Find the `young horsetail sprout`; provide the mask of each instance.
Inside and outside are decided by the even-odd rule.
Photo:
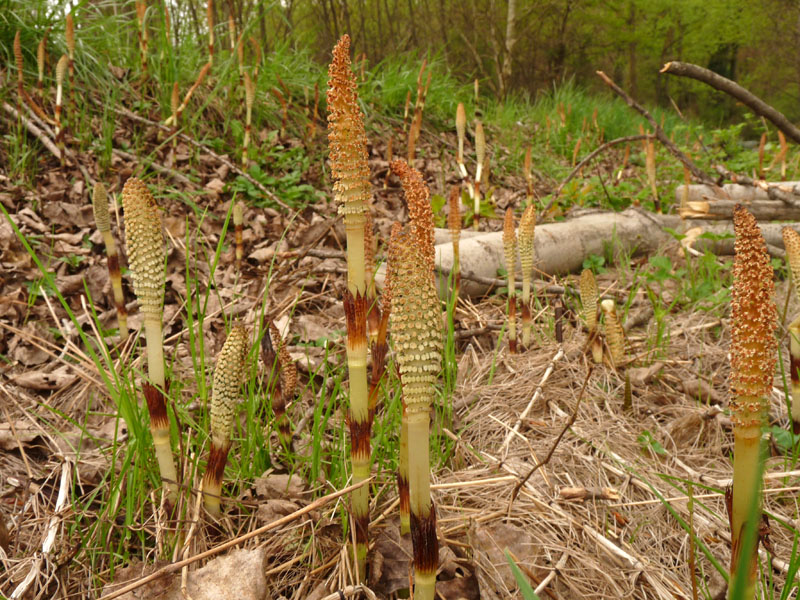
[[[235,233],[235,265],[237,270],[240,270],[243,256],[243,202],[235,202],[233,209],[233,218]]]
[[[791,403],[791,412],[792,428],[795,435],[800,434],[800,314],[789,325],[790,366],[792,398]],[[784,227],[782,231],[787,261],[791,271],[792,280],[799,300],[800,298],[800,235],[790,227]]]
[[[45,33],[37,48],[37,66],[38,72],[37,87],[39,99],[43,101],[44,95],[43,86],[44,74],[46,59],[46,47],[49,30],[49,27]]]
[[[220,507],[222,483],[227,456],[230,449],[233,423],[239,398],[245,360],[248,350],[247,345],[247,332],[243,325],[236,325],[232,329],[218,355],[214,373],[210,414],[211,443],[207,465],[203,480],[203,500],[206,511],[214,518],[219,518],[221,511]]]
[[[139,38],[140,54],[141,76],[142,80],[146,79],[148,67],[147,58],[149,39],[146,23],[146,15],[147,9],[146,0],[136,0],[137,21],[139,26]]]
[[[528,146],[524,155],[523,170],[526,183],[526,205],[530,204],[532,200],[533,194],[532,171],[531,172],[532,164],[532,147]]]
[[[463,156],[466,127],[466,113],[463,103],[459,103],[457,106],[456,115],[456,126],[458,141],[458,148],[457,161],[460,173],[462,178],[467,178],[467,172]]]
[[[178,115],[178,110],[180,105],[179,90],[178,82],[176,81],[173,85],[170,101],[171,117],[175,132],[179,128]],[[172,141],[173,149],[175,149],[177,144],[177,135],[174,135]]]
[[[253,82],[248,73],[245,71],[243,72],[245,93],[246,120],[243,144],[242,159],[243,167],[247,168],[248,160],[248,148],[251,135],[252,112],[255,96],[255,87]]]
[[[425,242],[415,237],[413,228],[399,233],[396,237],[392,314],[391,324],[405,407],[407,430],[409,496],[415,574],[414,583],[414,597],[418,600],[433,600],[438,562],[438,541],[436,535],[436,515],[430,492],[429,428],[430,412],[435,395],[435,383],[440,369],[442,346],[440,305],[425,251]]]
[[[512,208],[508,207],[505,214],[503,233],[503,241],[505,264],[508,278],[507,287],[508,303],[507,307],[508,325],[508,341],[510,353],[515,354],[517,351],[516,318],[515,272],[517,248],[517,242],[514,223],[514,217]]]
[[[70,87],[74,90],[74,60],[75,42],[74,23],[72,11],[70,11],[66,16],[65,39],[68,52],[68,64],[70,83]]]
[[[207,5],[207,18],[209,59],[208,64],[213,65],[214,51],[214,11],[213,0],[208,0]]]
[[[229,14],[228,21],[228,28],[230,48],[231,52],[235,52],[236,46],[236,28],[233,16],[232,14]]]
[[[56,85],[57,83],[55,114],[55,134],[60,156],[61,167],[63,168],[65,164],[65,149],[64,134],[61,121],[63,94],[63,84],[69,62],[67,55],[62,55],[57,64],[56,69]]]
[[[20,104],[23,102],[24,94],[24,73],[23,69],[24,67],[23,56],[21,47],[20,30],[17,30],[13,42],[13,50],[17,73],[17,83],[19,100]]]
[[[261,48],[259,44],[253,36],[249,36],[248,40],[253,50],[254,62],[254,70],[253,75],[255,79],[257,79],[259,71],[261,60]],[[315,84],[315,86],[318,91],[318,84]]]
[[[624,333],[616,308],[614,300],[610,299],[604,299],[601,303],[601,308],[604,314],[604,324],[606,341],[608,345],[610,360],[613,367],[618,368],[624,359],[625,355],[625,340]]]
[[[584,269],[580,278],[580,294],[583,310],[583,314],[588,334],[587,342],[591,349],[592,357],[594,362],[598,363],[602,362],[603,356],[603,345],[599,335],[597,312],[598,289],[595,277],[593,273],[590,269]]]
[[[534,242],[536,219],[535,207],[530,203],[524,211],[520,221],[518,239],[522,277],[522,346],[527,349],[531,343],[532,328],[531,309],[531,288],[535,249]]]
[[[777,324],[777,311],[773,296],[774,291],[773,272],[765,242],[754,217],[742,205],[736,205],[733,216],[735,239],[734,248],[733,283],[731,297],[731,391],[730,406],[734,435],[734,457],[732,499],[730,520],[732,545],[730,582],[736,582],[739,565],[744,564],[747,571],[744,586],[738,590],[737,598],[752,599],[755,595],[757,566],[757,535],[749,536],[750,545],[745,547],[745,530],[751,517],[754,521],[749,524],[755,531],[761,519],[760,501],[761,479],[761,433],[771,391],[776,363],[777,342],[775,335]],[[729,599],[733,597],[733,585],[729,590]]]
[[[483,166],[485,158],[485,153],[486,147],[484,130],[481,122],[477,120],[475,130],[475,144],[477,165],[474,183],[474,195],[473,199],[474,203],[474,228],[477,232],[479,228],[480,208],[481,195],[480,197],[480,184],[483,172]]]
[[[120,343],[124,344],[128,336],[127,315],[124,299],[119,258],[114,237],[111,231],[107,191],[101,182],[95,184],[92,202],[94,215],[98,231],[101,233],[106,249],[109,277],[111,282],[115,307],[117,311]]]
[[[275,423],[280,441],[285,448],[290,449],[292,441],[292,429],[290,421],[287,415],[287,406],[289,402],[294,400],[297,382],[297,369],[276,326],[271,322],[262,339],[262,358],[265,368],[269,374],[267,388],[272,390],[270,397]]]
[[[164,123],[167,126],[173,125],[177,127],[183,112],[186,109],[191,98],[196,89],[201,85],[212,66],[212,62],[207,62],[201,69],[196,80],[187,92],[183,100],[174,113],[174,114],[167,118]]]
[[[459,185],[453,185],[450,192],[449,199],[448,225],[450,230],[453,249],[453,263],[452,267],[454,291],[455,297],[458,297],[460,286],[461,273],[460,272],[460,253],[459,248],[461,228],[460,200],[461,192]]]
[[[344,298],[347,330],[347,354],[350,401],[348,418],[351,437],[352,482],[357,483],[369,477],[370,467],[372,413],[369,409],[369,396],[367,384],[367,350],[366,321],[367,307],[364,247],[365,216],[371,196],[366,135],[357,96],[355,76],[350,65],[350,37],[344,34],[335,47],[329,69],[328,108],[329,137],[331,171],[334,182],[334,194],[339,206],[338,212],[344,217],[347,246],[347,287]],[[355,523],[357,578],[365,581],[369,515],[369,486],[363,486],[352,492],[351,507]]]
[[[173,505],[177,497],[177,476],[171,448],[169,420],[167,413],[166,391],[164,367],[161,307],[165,281],[164,265],[165,255],[160,212],[152,195],[144,183],[132,176],[125,183],[122,193],[125,221],[125,233],[128,258],[134,288],[144,320],[149,381],[142,385],[148,407],[153,443],[168,501]]]

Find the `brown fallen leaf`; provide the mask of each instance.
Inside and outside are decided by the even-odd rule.
[[[7,450],[14,450],[18,448],[19,444],[26,444],[32,441],[39,436],[40,432],[32,426],[31,422],[24,420],[18,420],[13,423],[13,429],[10,423],[0,423],[0,449]]]
[[[69,367],[62,367],[55,370],[28,371],[13,378],[12,382],[21,387],[29,389],[42,391],[51,390],[58,390],[66,387],[78,380],[78,376],[69,372]]]
[[[382,596],[388,596],[409,588],[409,575],[412,559],[411,536],[400,536],[397,523],[388,526],[380,532],[369,555],[370,565],[369,572],[371,589]]]

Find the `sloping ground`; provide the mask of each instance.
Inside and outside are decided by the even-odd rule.
[[[504,552],[505,548],[545,598],[691,598],[693,582],[715,594],[723,582],[712,561],[725,569],[730,554],[723,491],[730,473],[731,432],[720,406],[727,394],[727,332],[713,313],[669,314],[660,334],[654,321],[630,332],[631,407],[624,407],[624,378],[603,365],[590,369],[581,351],[585,334],[567,325],[562,355],[552,339],[551,309],[541,311],[536,345],[523,355],[509,356],[495,333],[503,321],[499,299],[460,303],[457,314],[459,377],[450,410],[437,412],[438,435],[453,449],[434,476],[442,548],[439,592],[445,599],[508,597],[517,589]],[[116,327],[104,259],[80,171],[58,172],[54,158],[44,158],[34,191],[16,188],[0,175],[0,201],[43,263],[40,271],[6,219],[0,220],[0,352],[5,358],[0,384],[0,520],[7,524],[0,588],[5,595],[25,585],[28,595],[86,597],[140,575],[164,558],[176,528],[158,504],[157,481],[140,482],[127,449],[147,433],[126,431],[94,359],[101,328]],[[343,227],[334,218],[335,208],[322,198],[295,217],[288,212],[250,207],[245,212],[245,260],[241,273],[234,267],[232,234],[222,237],[234,172],[206,148],[162,145],[152,157],[158,165],[192,171],[188,182],[167,171],[149,180],[163,209],[168,248],[164,335],[178,409],[187,420],[205,409],[196,398],[224,338],[227,319],[237,315],[252,332],[261,329],[262,313],[288,327],[306,388],[291,409],[299,457],[312,456],[314,415],[323,397],[327,407],[339,381],[322,373],[342,371],[344,317],[339,297],[344,284]],[[274,455],[270,473],[228,483],[228,519],[217,529],[199,525],[194,502],[183,507],[180,527],[188,539],[179,557],[190,558],[288,515],[287,524],[242,543],[266,548],[267,597],[322,598],[353,582],[342,533],[346,502],[337,498],[311,505],[337,487],[322,474],[311,482],[287,477],[293,466],[268,430],[264,437]],[[397,537],[394,476],[382,462],[376,468],[370,587],[379,598],[392,597],[408,587],[408,542]],[[773,443],[765,506],[772,521],[794,526],[796,474],[781,445]],[[384,190],[385,148],[374,147],[371,155],[377,228],[384,241],[392,222],[406,219],[400,191],[393,179]],[[781,589],[793,545],[789,527],[773,526],[769,538],[773,552],[772,589]],[[341,450],[345,424],[339,405],[334,403],[320,445],[327,461]],[[203,450],[194,427],[185,428],[184,484],[196,492],[200,476],[192,467]],[[106,375],[142,369],[139,349],[130,344],[119,354],[98,359]],[[109,496],[109,474],[125,474],[146,496],[136,507]],[[497,208],[521,203],[523,185],[510,178],[498,183]],[[153,149],[160,143],[156,127],[120,120],[118,138],[137,130]],[[118,155],[108,187],[116,193],[138,165]],[[447,170],[430,150],[419,164],[433,188]],[[608,272],[603,281],[623,296],[630,272]],[[146,543],[121,542],[120,530],[133,513],[132,526]],[[320,168],[311,166],[299,183],[327,188]],[[785,427],[782,393],[772,397],[772,422]],[[512,489],[539,460],[547,463],[531,476],[512,503]],[[649,304],[640,290],[630,310],[634,315]],[[249,399],[261,398],[254,365]],[[140,320],[128,293],[131,326],[138,331]],[[85,156],[84,169],[97,179],[95,157]],[[54,295],[56,288],[66,299],[73,321]],[[199,346],[208,360],[203,368],[196,365]],[[186,318],[204,313],[202,327]],[[268,422],[246,423],[269,430]],[[377,417],[391,422],[384,407]],[[574,412],[575,422],[559,437]],[[695,482],[690,503],[687,482]]]

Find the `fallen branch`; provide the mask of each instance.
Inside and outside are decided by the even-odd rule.
[[[712,71],[694,64],[677,61],[672,61],[665,64],[660,72],[695,79],[729,95],[746,105],[757,114],[769,120],[781,131],[795,142],[800,144],[800,130],[780,112],[735,82]]]
[[[556,363],[566,355],[563,348],[559,347],[557,352],[550,361],[529,403],[518,417],[513,427],[508,433],[502,445],[500,453],[504,461],[506,457],[511,439],[517,434],[523,421],[528,415],[532,408],[543,392],[543,387],[554,370]],[[527,480],[529,476],[524,479]]]
[[[554,441],[544,459],[533,466],[528,472],[515,486],[512,492],[507,511],[507,515],[510,517],[514,501],[522,488],[536,471],[545,466],[550,460],[565,434],[574,424],[577,418],[578,413],[588,382],[593,371],[594,365],[590,363],[588,370],[581,389],[572,414],[563,428]]]
[[[151,574],[135,581],[109,594],[103,596],[98,600],[111,600],[166,575],[179,571],[185,566],[212,556],[252,538],[287,524],[306,514],[315,510],[336,499],[348,494],[354,490],[370,483],[374,478],[370,478],[327,495],[288,515],[194,556],[165,566]]]
[[[4,110],[16,119],[19,119],[30,133],[40,141],[51,154],[60,159],[60,152],[54,142],[49,138],[45,132],[34,124],[31,120],[26,118],[22,115],[12,106],[4,102],[3,105]]]
[[[550,200],[540,213],[546,214],[560,195],[564,187],[590,162],[597,156],[609,148],[619,144],[626,143],[648,139],[655,137],[651,134],[627,136],[608,141],[598,147],[581,160],[565,178],[559,183]]]
[[[645,117],[654,131],[657,138],[667,150],[687,167],[697,180],[709,184],[713,185],[713,180],[703,171],[684,153],[668,138],[653,116],[622,89],[618,86],[602,71],[596,71],[597,75],[617,94],[631,107]]]

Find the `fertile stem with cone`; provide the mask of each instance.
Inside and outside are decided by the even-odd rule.
[[[165,396],[167,389],[165,382],[161,310],[165,279],[165,258],[161,214],[150,191],[139,179],[132,177],[124,185],[122,195],[125,219],[126,246],[134,288],[144,320],[149,381],[142,385],[150,416],[150,425],[155,451],[168,501],[173,504],[177,498],[177,475],[170,442],[170,429]]]
[[[369,406],[369,395],[367,383],[367,343],[366,326],[367,304],[365,272],[365,215],[371,198],[366,135],[356,90],[356,82],[349,57],[350,37],[344,34],[333,50],[333,58],[329,68],[328,109],[330,160],[331,171],[334,182],[334,195],[339,206],[338,213],[344,217],[347,246],[347,287],[344,300],[347,330],[347,354],[350,401],[348,417],[351,437],[351,457],[353,482],[357,483],[369,477],[370,468],[372,415]],[[351,497],[351,507],[355,523],[356,545],[355,552],[359,581],[365,579],[369,516],[369,486],[364,486],[354,491]]]
[[[534,240],[536,220],[536,213],[534,205],[529,205],[524,211],[520,221],[518,239],[522,277],[522,343],[524,348],[529,348],[531,341],[533,325],[531,317],[531,290],[532,276],[535,252],[534,245]]]
[[[203,500],[206,511],[215,519],[221,515],[220,500],[224,470],[231,444],[231,435],[236,409],[240,396],[240,390],[246,356],[248,351],[247,332],[244,326],[236,325],[231,330],[218,356],[213,378],[212,398],[210,412],[211,445],[206,469],[203,480]]]
[[[735,581],[741,558],[747,566],[744,589],[736,590],[736,598],[752,599],[755,595],[757,566],[756,536],[751,537],[749,546],[745,547],[745,530],[750,517],[756,521],[749,523],[755,532],[760,519],[761,461],[761,432],[773,383],[776,360],[777,341],[774,334],[777,326],[777,311],[773,297],[774,292],[773,271],[765,243],[755,219],[746,209],[738,204],[733,216],[735,234],[732,296],[731,303],[731,391],[730,406],[734,435],[734,464],[731,517],[732,554],[731,559],[731,582]],[[732,586],[729,590],[729,598],[733,597]]]

